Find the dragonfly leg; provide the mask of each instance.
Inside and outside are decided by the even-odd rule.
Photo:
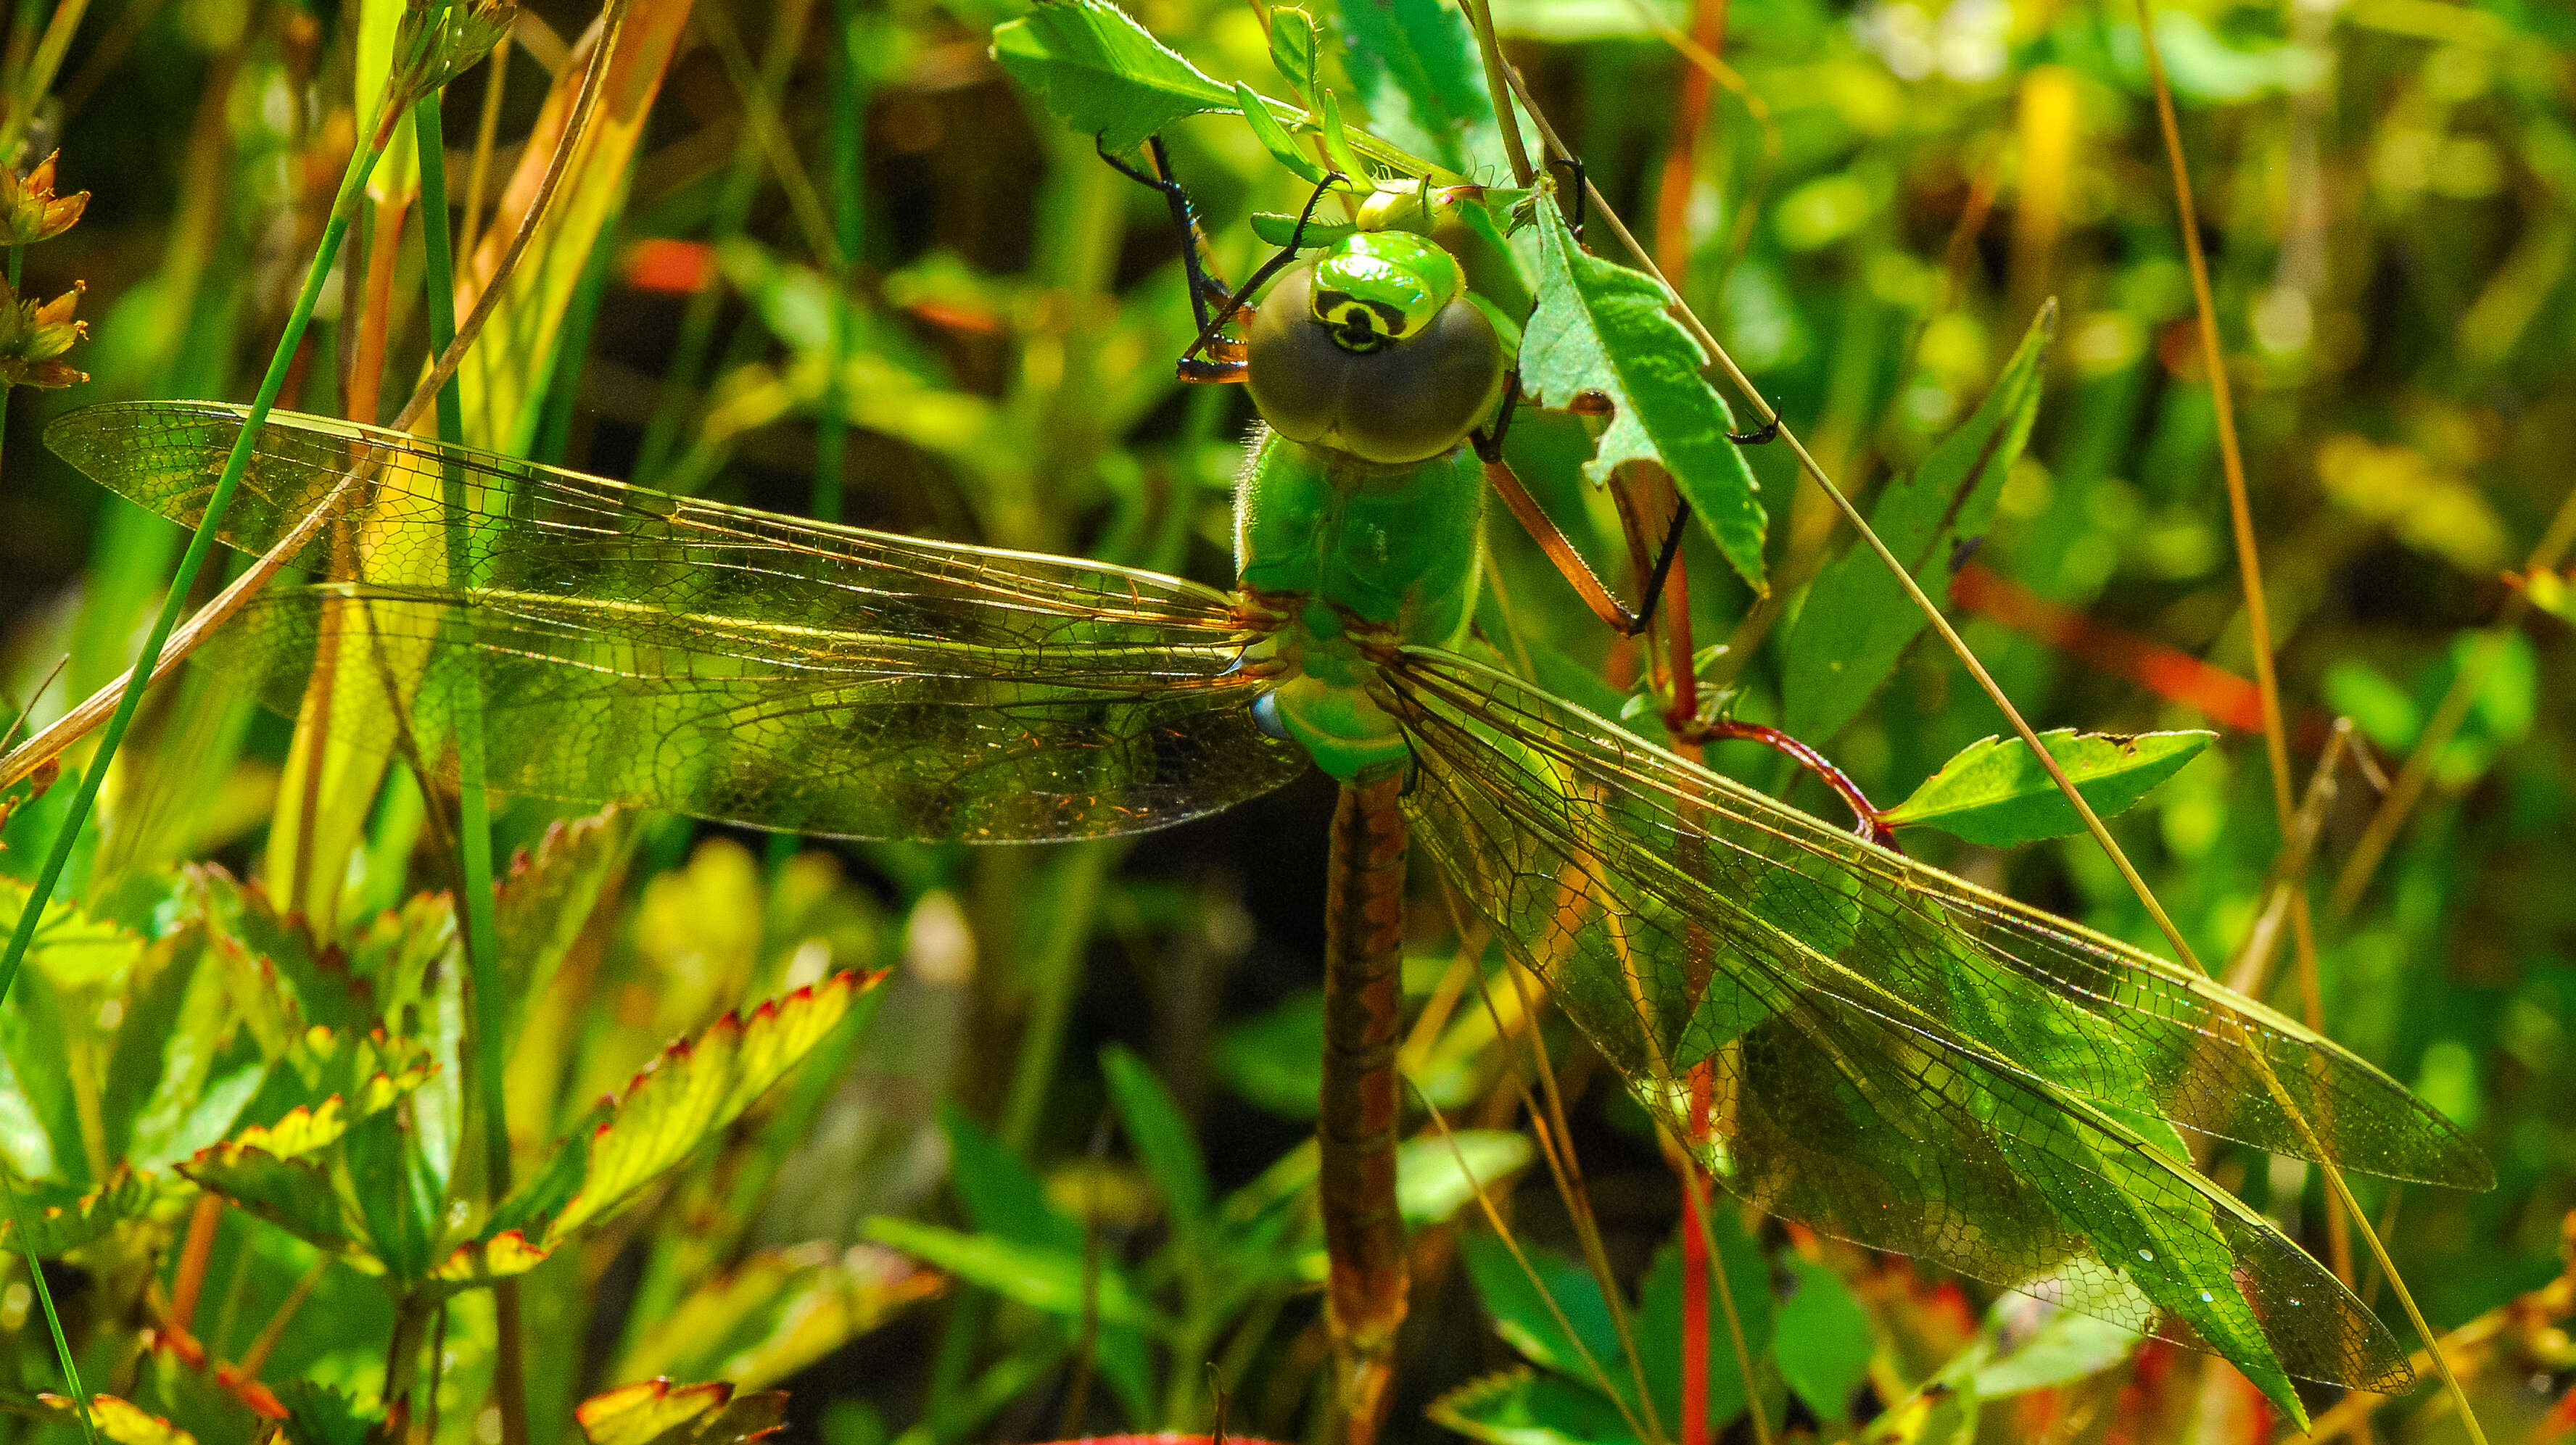
[[[1681,730],[1695,742],[1736,739],[1757,742],[1774,749],[1810,771],[1845,803],[1856,816],[1855,834],[1891,851],[1901,852],[1893,832],[1856,782],[1814,747],[1775,727],[1726,719],[1705,719],[1687,722]]]
[[[1665,581],[1677,556],[1689,514],[1687,503],[1679,504],[1650,577],[1644,601],[1634,610],[1614,597],[1572,543],[1533,498],[1503,455],[1502,440],[1519,396],[1517,373],[1507,376],[1503,401],[1492,428],[1473,434],[1472,441],[1489,485],[1597,618],[1624,636],[1637,636],[1650,624]]]
[[[1147,138],[1146,149],[1153,170],[1139,169],[1107,150],[1100,136],[1095,136],[1095,151],[1103,161],[1124,176],[1163,195],[1183,239],[1183,263],[1190,287],[1194,314],[1203,334],[1211,329],[1211,304],[1220,304],[1231,295],[1225,286],[1207,271],[1202,260],[1204,238],[1186,188],[1173,178],[1167,152],[1159,136]]]
[[[1183,355],[1184,362],[1219,344],[1218,331],[1232,321],[1252,315],[1248,298],[1281,269],[1292,261],[1301,247],[1303,233],[1324,197],[1336,182],[1345,179],[1337,172],[1328,172],[1324,180],[1318,184],[1301,212],[1288,244],[1262,264],[1240,287],[1225,295],[1216,307],[1212,318],[1203,313],[1200,333]]]
[[[1371,1445],[1386,1414],[1396,1334],[1406,1312],[1409,1283],[1406,1247],[1394,1187],[1400,1112],[1394,1057],[1401,1037],[1400,974],[1407,825],[1399,800],[1405,782],[1400,769],[1342,788],[1331,828],[1325,972],[1325,1046],[1319,1127],[1321,1200],[1329,1262],[1327,1320],[1333,1344],[1335,1393],[1342,1445]]]

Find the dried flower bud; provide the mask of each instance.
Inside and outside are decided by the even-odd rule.
[[[51,154],[22,180],[10,166],[0,165],[0,245],[24,245],[47,239],[68,230],[81,217],[90,193],[83,191],[59,198],[54,193],[56,156]]]
[[[75,341],[86,339],[86,323],[73,319],[73,312],[84,289],[81,284],[48,302],[23,301],[0,277],[0,385],[25,385],[57,389],[88,380],[87,375],[59,359]]]

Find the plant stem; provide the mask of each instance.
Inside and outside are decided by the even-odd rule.
[[[506,1002],[501,984],[492,874],[491,825],[483,748],[479,678],[469,669],[455,683],[459,785],[457,833],[473,1036],[473,1069],[481,1108],[488,1201],[496,1203],[509,1193],[512,1169],[503,1069]],[[413,107],[421,181],[428,324],[433,352],[444,352],[455,338],[454,287],[444,172],[443,127],[435,92]],[[528,1438],[516,1280],[504,1279],[494,1284],[499,1333],[494,1385],[501,1416],[503,1445],[524,1445]],[[451,446],[462,440],[461,388],[452,374],[436,392],[438,438]],[[461,588],[473,585],[472,533],[453,527],[447,533],[449,583]],[[451,463],[442,466],[444,496],[451,516],[469,516],[463,472]],[[451,611],[448,626],[470,630],[470,624]]]
[[[32,942],[41,915],[61,877],[117,751],[133,720],[152,675],[151,660],[159,657],[216,542],[219,529],[242,480],[266,420],[282,390],[320,294],[381,149],[373,146],[353,155],[307,273],[255,399],[157,613],[91,763],[73,795],[0,964],[0,1001],[4,1001]]]
[[[743,96],[742,128],[711,218],[711,243],[719,245],[742,234],[759,187],[762,127],[751,113],[755,107],[774,106],[800,47],[811,0],[789,0],[773,17],[773,30],[763,57],[757,89]],[[722,285],[710,282],[692,294],[683,316],[681,335],[641,443],[634,481],[657,485],[670,466],[684,424],[694,410],[724,291]],[[702,11],[697,24],[728,24],[720,15],[711,22]]]
[[[837,521],[842,517],[845,455],[849,429],[843,377],[852,337],[851,290],[856,280],[863,218],[861,162],[863,150],[866,86],[861,65],[859,26],[855,0],[835,0],[829,171],[836,255],[829,259],[833,280],[831,329],[821,409],[811,511],[818,520]]]

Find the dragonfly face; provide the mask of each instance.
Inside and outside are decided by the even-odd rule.
[[[1311,261],[1290,269],[1262,302],[1248,331],[1247,386],[1265,421],[1284,437],[1390,467],[1427,462],[1459,447],[1471,429],[1491,416],[1502,391],[1505,364],[1503,344],[1482,310],[1468,296],[1460,264],[1434,241],[1411,232],[1357,231]]]

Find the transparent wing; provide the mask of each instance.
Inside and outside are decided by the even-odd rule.
[[[430,755],[441,751],[461,699],[478,698],[490,778],[504,790],[576,801],[625,800],[748,825],[848,836],[1035,840],[1140,831],[1226,807],[1293,778],[1306,764],[1293,747],[1260,734],[1248,709],[1261,684],[1233,669],[1249,640],[1220,592],[1157,574],[794,521],[320,419],[282,415],[271,419],[221,534],[233,546],[263,551],[356,476],[339,517],[297,560],[348,581],[262,593],[204,654],[290,712],[317,658],[389,700],[375,725],[402,729]],[[241,425],[234,407],[156,403],[89,408],[56,422],[47,440],[68,459],[119,493],[182,523],[194,523]]]
[[[2476,1187],[2490,1176],[2459,1131],[2365,1062],[2286,1019],[2160,960],[1876,847],[1653,747],[1508,677],[1446,654],[1414,650],[1387,673],[1391,701],[1412,734],[1418,772],[1407,806],[1422,842],[1648,1102],[1684,1132],[1705,1114],[1717,1173],[1760,1207],[2231,1355],[2250,1342],[2293,1373],[2362,1386],[2405,1378],[2403,1357],[2376,1319],[2295,1246],[2150,1141],[2160,1120],[2294,1154],[2312,1154],[2280,1103],[2293,1101],[2334,1159],[2357,1170]]]

